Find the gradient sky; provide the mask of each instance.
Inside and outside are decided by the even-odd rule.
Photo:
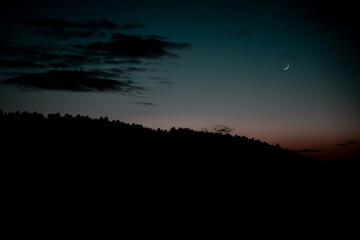
[[[2,1],[0,9],[0,106],[3,111],[37,111],[45,114],[55,112],[88,115],[92,117],[104,116],[130,123],[137,123],[153,128],[187,127],[197,130],[221,131],[257,139],[327,159],[350,159],[360,156],[360,70],[358,66],[360,53],[360,35],[355,2],[347,1],[335,4],[324,1],[255,1],[156,1],[123,0],[119,1],[98,0],[86,1],[32,1]],[[283,70],[289,64],[289,70]]]

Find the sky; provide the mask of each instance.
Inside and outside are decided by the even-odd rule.
[[[46,114],[55,112],[86,115],[93,117],[104,116],[129,123],[137,123],[152,128],[170,129],[172,126],[232,134],[257,139],[328,160],[360,158],[360,70],[358,66],[360,53],[360,27],[354,1],[331,2],[318,0],[310,1],[255,0],[251,1],[193,1],[127,0],[117,1],[103,0],[81,1],[55,0],[51,1],[13,0],[0,2],[0,108],[4,111],[36,111]]]

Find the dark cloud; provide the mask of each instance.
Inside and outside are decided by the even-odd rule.
[[[169,64],[174,65],[178,65],[178,63],[176,62],[169,61],[165,61],[163,62]]]
[[[27,18],[21,20],[26,25],[36,29],[33,33],[39,35],[52,38],[56,38],[62,40],[77,38],[85,38],[92,37],[96,31],[105,30],[112,30],[120,28],[116,24],[106,19],[91,19],[86,22],[74,22],[61,19],[45,18]],[[99,34],[104,34],[103,32]]]
[[[338,143],[340,144],[336,144],[336,146],[343,147],[347,147],[349,145],[345,143]]]
[[[163,36],[152,34],[154,35],[150,35],[147,37],[151,39],[162,40],[166,40],[167,38]]]
[[[109,71],[120,74],[125,74],[125,71],[123,69],[117,68],[111,68]]]
[[[40,52],[39,48],[32,46],[19,46],[8,44],[3,44],[5,45],[0,45],[0,56],[3,57],[16,57],[18,58],[20,56],[35,56],[39,54]]]
[[[44,29],[40,29],[35,31],[32,33],[47,37],[56,38],[64,40],[74,38],[78,38],[78,37],[82,38],[85,37],[89,37],[93,36],[93,33],[89,31],[78,30],[74,30],[54,29],[50,30]]]
[[[168,80],[170,80],[169,78],[159,77],[150,77],[148,78],[156,81],[158,81],[158,83],[165,85],[172,85],[176,83],[173,82]]]
[[[36,68],[48,66],[50,68],[68,68],[77,69],[82,66],[88,64],[131,64],[138,65],[145,64],[138,58],[150,58],[157,59],[166,56],[175,57],[179,56],[169,50],[174,49],[184,49],[191,45],[187,43],[180,43],[153,39],[135,35],[113,34],[112,37],[113,41],[105,42],[93,42],[89,44],[69,44],[60,42],[55,45],[49,45],[43,44],[22,46],[7,44],[0,45],[0,54],[1,58],[0,67],[16,68],[31,67]],[[70,31],[45,29],[47,30],[38,30],[38,34],[43,34],[55,37],[59,39],[67,39],[69,35],[86,36],[91,33],[82,30]],[[128,71],[144,71],[147,69],[141,68],[129,68]],[[66,21],[63,22],[59,20],[58,25],[73,25]],[[56,25],[57,21],[51,23]]]
[[[41,61],[45,63],[52,62],[62,62],[70,67],[77,67],[86,64],[98,64],[102,63],[102,59],[101,56],[91,56],[83,54],[76,53],[62,54],[54,53],[38,52],[38,53],[30,55],[25,55],[26,57],[35,61]]]
[[[64,54],[52,53],[48,53],[44,51],[45,52],[39,52],[29,55],[31,54],[26,54],[24,55],[25,57],[34,61],[40,61],[44,63],[53,62],[61,62],[65,64],[69,67],[77,67],[86,64],[98,64],[102,63],[102,59],[101,56],[91,56],[84,54],[74,53]]]
[[[153,106],[157,104],[149,102],[141,101],[133,101],[135,102],[131,102],[131,103],[139,105],[149,106]]]
[[[86,46],[82,44],[75,44],[70,47],[73,49],[79,50],[80,49],[81,50],[86,49]]]
[[[44,29],[54,30],[55,29],[79,29],[91,31],[95,31],[107,29],[109,30],[113,30],[118,28],[117,24],[106,19],[105,18],[101,19],[91,19],[86,22],[73,22],[61,19],[47,18],[24,18],[26,19],[22,19],[22,22],[27,25],[35,28]]]
[[[131,23],[127,23],[129,24],[125,24],[119,27],[122,30],[131,30],[141,28],[145,28],[145,26],[141,24]]]
[[[87,64],[98,64],[102,63],[102,58],[100,57],[84,55],[74,54],[66,54],[62,55],[58,55],[59,59],[62,59],[66,62],[76,67],[77,66]]]
[[[110,72],[99,70],[95,70],[97,69],[90,71],[67,71],[70,72],[80,73],[88,76],[97,77],[103,78],[116,77],[116,75]]]
[[[336,146],[341,147],[347,147],[351,145],[358,144],[358,141],[356,140],[349,140],[349,141],[342,143],[336,144]]]
[[[65,62],[52,62],[54,63],[50,63],[49,66],[52,68],[68,68],[72,66],[70,65]]]
[[[0,75],[5,76],[18,76],[26,74],[27,73],[16,71],[17,72],[12,71],[14,72],[9,71],[3,72],[5,71],[1,71],[0,74]]]
[[[159,66],[163,65],[163,63],[155,62],[148,62],[144,64],[147,66],[152,66],[150,65],[155,66]]]
[[[62,55],[58,55],[58,59],[62,59],[66,62],[76,66],[76,65],[91,64],[97,64],[101,63],[101,57],[92,56],[76,54],[64,54]]]
[[[1,82],[4,85],[14,85],[23,89],[38,90],[54,90],[78,92],[109,92],[132,93],[141,93],[147,89],[143,87],[137,86],[130,80],[124,81],[102,78],[102,76],[108,76],[108,73],[99,71],[90,72],[78,71],[50,71],[45,73],[33,73],[8,79]]]
[[[27,18],[21,20],[25,25],[31,27],[31,33],[57,39],[56,41],[40,42],[28,41],[21,44],[6,42],[0,43],[0,67],[2,72],[15,73],[14,75],[9,75],[0,84],[13,85],[23,89],[34,90],[57,90],[79,92],[109,92],[136,93],[144,91],[148,88],[138,86],[132,82],[134,72],[147,72],[146,63],[141,59],[160,59],[166,57],[179,57],[174,51],[189,48],[190,43],[168,41],[165,37],[157,35],[128,35],[108,30],[144,28],[144,26],[133,22],[119,26],[106,19],[82,21],[72,21],[50,18]],[[174,84],[166,78],[157,78],[159,84]],[[81,44],[64,40],[83,37]],[[99,34],[104,37],[109,37],[108,41],[103,38],[99,38]],[[96,42],[90,39],[94,38],[103,40]],[[101,64],[103,71],[96,70]],[[88,71],[78,71],[84,68]],[[41,67],[42,73],[38,72]]]
[[[213,129],[214,132],[223,134],[227,134],[231,133],[234,129],[231,128],[226,126],[220,125],[216,125]]]
[[[324,150],[316,149],[302,149],[304,150],[300,150],[299,152],[306,153],[314,153],[323,151]]]
[[[156,80],[164,80],[162,81],[170,80],[168,78],[160,77],[149,77],[149,79]]]
[[[94,42],[90,43],[87,47],[88,50],[93,52],[93,54],[97,54],[114,57],[135,58],[145,58],[156,59],[164,57],[178,57],[178,55],[167,50],[170,49],[182,49],[189,48],[191,45],[188,43],[181,43],[166,41],[155,39],[149,38],[145,38],[139,35],[127,35],[119,33],[112,35],[112,41],[106,42]]]
[[[165,85],[173,85],[176,83],[169,81],[159,81],[158,83]]]
[[[125,70],[125,71],[130,72],[143,72],[148,70],[144,68],[132,67],[127,67]]]
[[[130,59],[128,60],[105,60],[104,62],[108,64],[134,64],[139,65],[143,63],[143,62],[137,59]]]
[[[82,52],[73,51],[73,47],[65,44],[61,45],[62,44],[53,46],[38,45],[22,47],[9,45],[0,45],[0,54],[3,58],[1,64],[4,67],[18,67],[20,68],[24,66],[36,68],[49,65],[49,63],[62,62],[70,66],[76,67],[80,65],[87,64],[94,64],[101,63],[101,56],[95,56],[87,55]]]
[[[31,61],[21,60],[16,60],[0,59],[0,68],[43,68],[47,66],[45,65],[39,64]]]

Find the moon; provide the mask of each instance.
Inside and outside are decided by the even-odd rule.
[[[289,65],[288,63],[287,66],[282,70],[287,71],[288,70],[290,66]]]

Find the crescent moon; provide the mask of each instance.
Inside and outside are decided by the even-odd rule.
[[[289,68],[289,64],[282,70],[287,71]]]

